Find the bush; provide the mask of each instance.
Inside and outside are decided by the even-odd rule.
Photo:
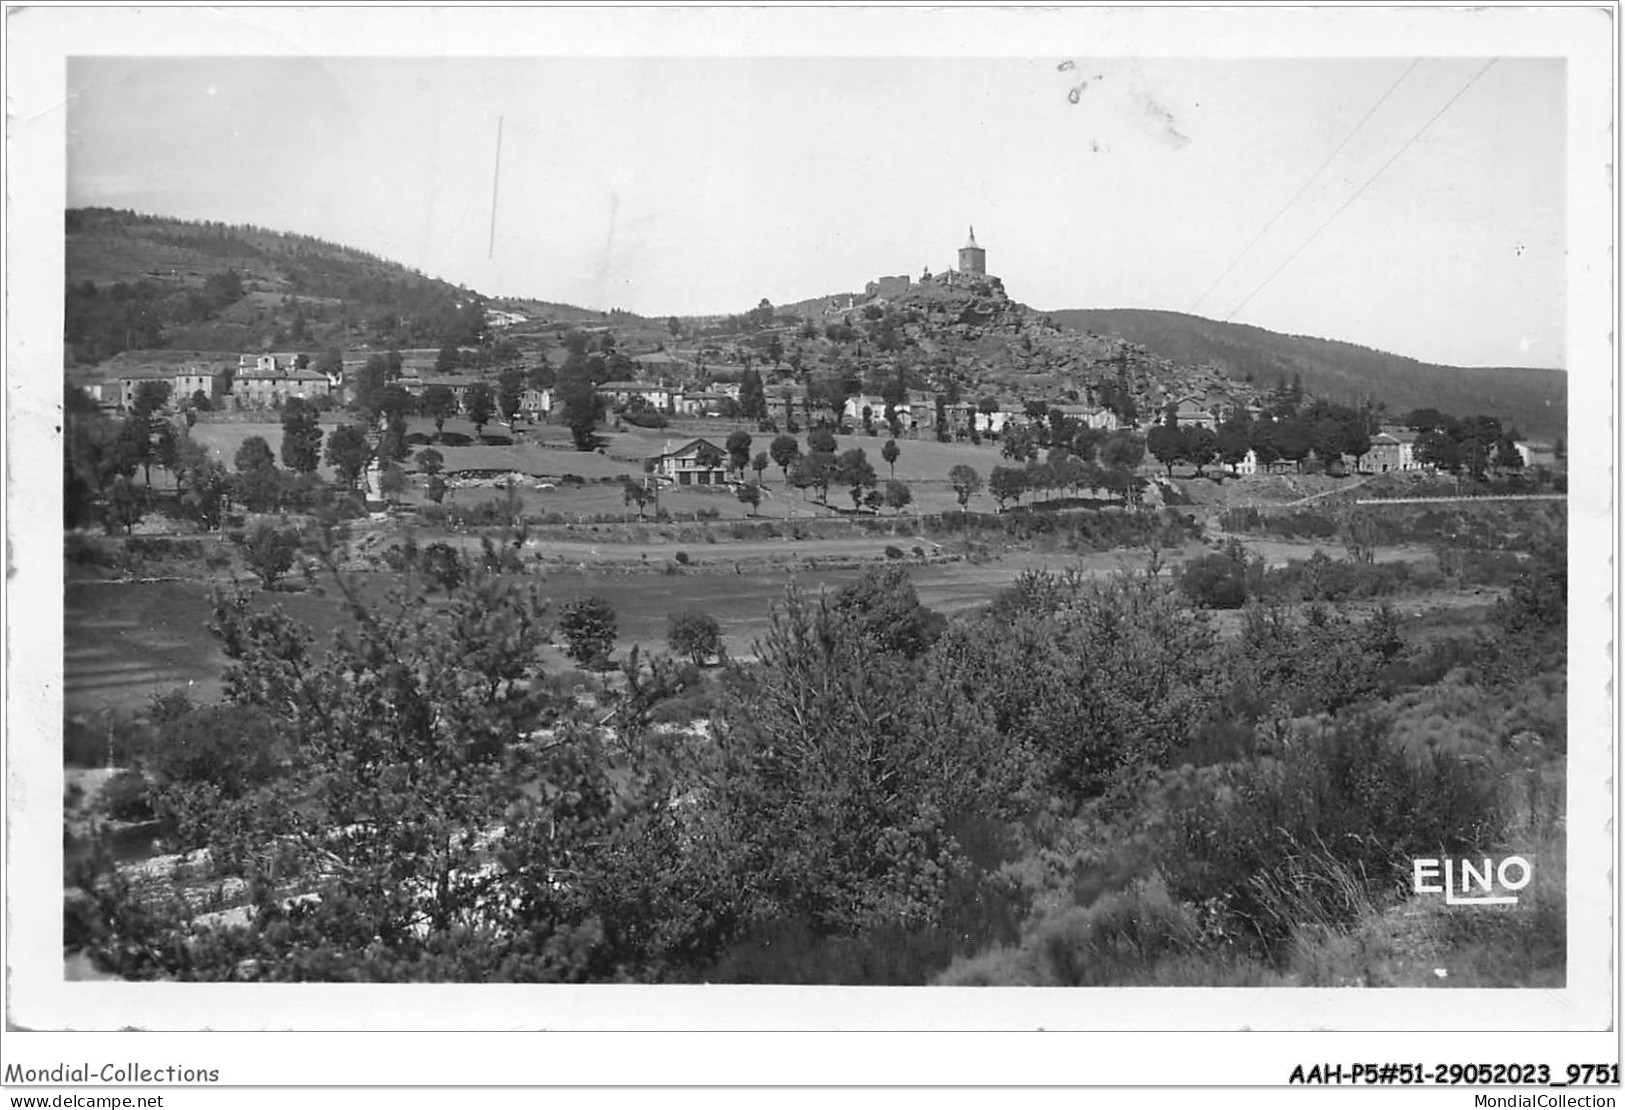
[[[154,816],[147,782],[143,775],[135,771],[122,771],[108,779],[100,792],[99,807],[111,819],[130,822],[151,820]]]
[[[617,619],[612,603],[601,597],[593,596],[565,605],[558,627],[567,639],[566,654],[587,670],[607,670],[610,666],[609,657],[613,653],[617,630]]]
[[[905,552],[901,549],[892,545],[887,545],[884,550],[885,557],[890,560],[900,560],[905,558]]]
[[[690,609],[671,614],[668,619],[667,643],[674,654],[687,659],[696,666],[700,666],[713,659],[721,656],[723,649],[720,625],[714,616],[697,610]]]
[[[1405,889],[1412,857],[1463,853],[1495,842],[1505,822],[1497,773],[1478,758],[1400,741],[1386,724],[1367,715],[1321,725],[1313,736],[1300,728],[1285,740],[1278,755],[1244,763],[1169,773],[1153,805],[1168,816],[1158,857],[1174,897],[1194,904],[1219,899],[1236,935],[1258,943],[1274,955],[1312,904],[1326,925],[1350,925],[1370,904],[1388,901]]]
[[[1247,602],[1246,566],[1229,554],[1213,554],[1188,561],[1179,569],[1178,578],[1181,589],[1195,606],[1211,609],[1239,609]]]
[[[674,555],[675,561],[679,564],[686,566],[690,564],[690,556],[686,551],[678,550]]]

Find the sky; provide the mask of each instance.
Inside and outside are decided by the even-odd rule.
[[[970,225],[1011,297],[1038,308],[1159,308],[1345,340],[1445,364],[1565,367],[1565,60],[1556,57],[1204,58],[1105,56],[1057,51],[1021,57],[162,57],[68,58],[67,201],[306,233],[367,250],[492,296],[521,296],[657,316],[729,312],[861,288],[875,276],[949,269]]]

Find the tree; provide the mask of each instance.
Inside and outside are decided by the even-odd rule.
[[[888,465],[890,469],[890,477],[895,478],[895,464],[900,455],[900,448],[895,438],[888,440],[881,450],[881,457]]]
[[[524,371],[516,367],[511,367],[500,371],[496,396],[496,410],[503,422],[512,427],[520,411],[526,384]]]
[[[1248,424],[1244,421],[1227,421],[1219,427],[1216,439],[1216,449],[1218,460],[1222,463],[1231,467],[1233,474],[1245,459],[1249,448],[1249,429]]]
[[[596,427],[604,412],[604,400],[597,391],[588,373],[580,367],[567,364],[557,378],[556,399],[563,421],[570,430],[577,451],[591,451],[597,447]]]
[[[667,325],[668,331],[672,338],[680,338],[682,330],[682,325],[679,319],[675,315],[668,318]]]
[[[1003,457],[1018,462],[1026,462],[1036,458],[1039,448],[1038,440],[1029,424],[1019,421],[1010,421],[1005,425],[1001,450]]]
[[[947,827],[973,814],[1005,814],[1017,780],[1004,769],[1012,760],[987,720],[946,676],[879,647],[854,610],[804,598],[792,589],[757,647],[759,663],[729,673],[719,709],[717,795],[730,801],[718,810],[717,840],[733,847],[735,863],[725,869],[736,881],[736,903],[760,904],[776,916],[803,923],[816,937],[858,934],[873,925],[890,931],[906,920],[940,928],[945,892],[972,872]]]
[[[188,437],[182,436],[177,443],[175,466],[177,486],[180,491],[178,502],[183,516],[201,523],[206,530],[220,527],[227,500],[232,490],[232,479],[222,464]],[[285,495],[286,481],[281,473],[271,470],[264,475],[273,492],[271,496],[279,506]]]
[[[912,502],[912,494],[909,486],[905,483],[892,478],[887,482],[885,492],[885,504],[893,509],[900,515],[904,509]]]
[[[809,451],[815,453],[819,452],[833,454],[837,448],[837,442],[834,434],[827,426],[819,425],[809,431],[807,439]]]
[[[275,457],[268,443],[262,436],[254,435],[246,438],[240,445],[234,456],[234,467],[240,472],[275,466]]]
[[[1027,488],[1027,479],[1025,470],[1011,467],[995,466],[991,472],[988,483],[988,492],[997,500],[1001,513],[1005,507],[1005,502],[1013,499],[1019,504],[1020,498]]]
[[[644,892],[629,875],[652,861],[628,848],[663,840],[658,805],[670,780],[648,780],[648,762],[635,755],[612,763],[596,733],[539,681],[547,626],[535,587],[471,565],[442,604],[426,605],[416,579],[380,603],[337,574],[334,581],[356,619],[328,650],[312,650],[313,633],[276,609],[258,609],[244,593],[218,599],[214,624],[228,659],[224,684],[230,703],[271,718],[270,734],[296,738],[299,754],[284,774],[237,799],[221,795],[199,837],[218,869],[241,878],[254,897],[248,924],[198,938],[183,917],[132,911],[115,918],[141,938],[137,943],[99,946],[97,956],[134,978],[329,980],[577,980],[650,963],[616,939],[637,922],[611,906],[639,903]],[[289,902],[282,891],[290,873],[313,898]]]
[[[788,483],[789,478],[789,465],[801,455],[799,441],[792,435],[784,434],[776,437],[772,442],[769,448],[769,453],[774,463],[781,466],[781,471]]]
[[[1131,474],[1142,464],[1146,450],[1146,442],[1132,432],[1125,430],[1120,430],[1109,434],[1100,449],[1100,463],[1109,469]]]
[[[121,422],[117,429],[119,442],[118,452],[120,456],[129,460],[133,468],[138,465],[144,470],[145,484],[150,491],[150,468],[155,459],[155,449],[152,441],[150,417],[137,412]]]
[[[748,432],[741,428],[729,434],[725,443],[731,469],[737,473],[742,474],[749,464],[751,451],[752,438]]]
[[[174,387],[170,381],[161,379],[150,379],[138,383],[134,391],[131,410],[136,417],[144,419],[150,417],[168,403]]]
[[[313,404],[303,398],[288,398],[282,412],[283,433],[281,447],[282,464],[297,474],[314,474],[320,462],[323,434],[318,422],[318,413]]]
[[[1414,442],[1413,453],[1416,461],[1423,466],[1429,466],[1455,474],[1461,470],[1461,456],[1458,444],[1448,433],[1438,430],[1429,430],[1421,433]]]
[[[330,347],[319,354],[312,367],[313,371],[328,376],[330,380],[342,380],[343,374],[343,358],[342,351],[336,347]]]
[[[428,475],[438,475],[444,468],[444,457],[441,452],[431,447],[418,452],[416,460],[419,471]]]
[[[1168,477],[1172,477],[1174,464],[1184,458],[1187,447],[1186,435],[1178,427],[1159,423],[1149,430],[1146,441],[1146,445],[1152,455],[1166,468]]]
[[[398,411],[393,415],[385,415],[381,409],[380,415],[384,416],[384,423],[378,442],[377,453],[380,458],[392,462],[402,462],[410,456],[411,450],[407,440],[407,424],[404,411]],[[386,388],[386,393],[404,392],[393,386]],[[386,398],[383,403],[388,407],[394,403]],[[411,403],[410,395],[405,395]]]
[[[328,435],[324,457],[327,464],[333,467],[339,477],[351,491],[355,490],[362,474],[371,460],[373,453],[364,430],[358,425],[340,425]]]
[[[425,490],[426,494],[432,502],[438,505],[442,502],[447,490],[447,485],[444,479],[439,473],[429,475]]]
[[[465,413],[475,426],[476,436],[483,437],[483,428],[492,418],[496,411],[495,400],[489,387],[482,383],[472,384],[465,392],[463,404]]]
[[[1518,451],[1515,439],[1511,435],[1503,436],[1497,443],[1494,458],[1494,464],[1497,468],[1511,470],[1519,470],[1523,468],[1524,462],[1522,454]]]
[[[300,542],[298,530],[290,527],[281,527],[268,520],[260,520],[250,527],[244,537],[242,548],[244,560],[248,568],[261,579],[263,589],[270,590],[281,577],[293,567]]]
[[[817,493],[820,504],[826,505],[829,488],[837,477],[838,464],[835,454],[823,451],[814,451],[798,460],[790,480],[800,488],[812,487]]]
[[[386,501],[393,503],[399,495],[405,491],[407,484],[406,474],[403,468],[396,462],[391,462],[383,467],[379,477],[379,488]]]
[[[713,470],[721,466],[727,456],[720,450],[708,442],[702,442],[696,450],[695,457],[696,465],[704,470]]]
[[[1297,469],[1301,474],[1303,462],[1313,449],[1313,439],[1311,427],[1307,421],[1299,416],[1294,415],[1276,423],[1273,443],[1281,457],[1295,464]]]
[[[750,465],[756,476],[757,485],[763,485],[763,475],[770,462],[767,451],[757,451],[750,461]]]
[[[565,605],[559,623],[559,628],[567,640],[566,654],[584,668],[590,670],[605,670],[609,668],[609,657],[613,653],[617,632],[617,617],[612,604],[600,596],[591,596]]]
[[[439,374],[445,374],[453,372],[458,369],[461,359],[460,352],[455,344],[445,344],[438,350],[435,366],[435,372]]]
[[[742,374],[739,400],[741,415],[748,419],[759,420],[763,419],[768,415],[765,391],[761,376],[754,368],[747,368]]]
[[[667,644],[674,654],[686,658],[696,666],[704,666],[711,661],[722,657],[724,649],[720,626],[716,618],[708,613],[692,609],[688,609],[668,615]]]
[[[947,624],[946,618],[921,604],[905,567],[895,565],[867,571],[859,580],[849,583],[836,592],[833,606],[836,611],[853,616],[858,632],[880,651],[913,659],[924,655],[943,633]]]
[[[646,506],[653,500],[655,495],[651,489],[643,483],[629,480],[623,483],[623,504],[632,505],[636,507],[640,519],[643,518]]]
[[[877,477],[873,468],[862,448],[852,448],[840,455],[836,464],[837,479],[841,484],[849,488],[855,511],[861,507],[866,492],[876,487]]]
[[[982,480],[975,469],[965,464],[958,464],[949,471],[949,481],[954,491],[962,512],[967,511],[969,499],[982,489]]]
[[[108,519],[110,532],[115,526],[123,526],[126,530],[126,534],[133,534],[133,526],[141,520],[145,510],[144,501],[136,492],[128,478],[120,474],[113,481],[108,500]]]
[[[1215,432],[1198,424],[1186,430],[1185,457],[1195,466],[1195,477],[1203,477],[1203,468],[1212,463],[1217,456],[1218,441]]]
[[[755,482],[744,482],[737,487],[736,494],[739,501],[749,506],[751,516],[756,516],[759,505],[762,499],[762,488]]]
[[[237,498],[252,512],[266,512],[278,506],[282,499],[284,474],[276,467],[275,457],[268,443],[261,436],[249,436],[240,446],[234,457],[234,464],[238,473],[234,486]]]
[[[444,423],[447,419],[456,414],[458,406],[456,396],[450,387],[440,384],[433,384],[424,389],[420,403],[423,413],[434,421],[437,441],[443,434]]]
[[[378,414],[379,399],[389,382],[389,368],[387,359],[383,353],[373,353],[367,360],[356,379],[355,394],[355,408],[370,419]]]

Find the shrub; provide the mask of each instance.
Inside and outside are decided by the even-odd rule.
[[[674,554],[674,558],[677,563],[686,566],[690,563],[690,556],[686,551],[680,550]]]
[[[674,654],[688,659],[697,667],[722,654],[723,649],[720,625],[714,616],[697,610],[689,609],[669,615],[667,643]]]
[[[884,550],[885,557],[890,560],[900,560],[905,558],[905,552],[901,549],[893,545],[887,545]]]
[[[1213,554],[1188,561],[1179,569],[1178,578],[1181,589],[1195,606],[1212,609],[1240,609],[1247,601],[1246,566],[1229,554]]]
[[[99,798],[100,809],[111,819],[130,822],[150,820],[154,817],[147,781],[141,773],[134,771],[122,771],[109,778],[103,786]]]
[[[268,520],[260,520],[249,528],[243,540],[243,558],[249,569],[259,576],[265,589],[270,589],[294,564],[300,541],[299,531],[295,528],[279,526]]]
[[[1190,903],[1222,899],[1237,932],[1275,954],[1311,904],[1326,925],[1348,925],[1372,902],[1384,901],[1404,889],[1411,857],[1462,853],[1495,841],[1505,821],[1496,772],[1477,758],[1400,741],[1382,721],[1362,716],[1324,724],[1312,735],[1298,728],[1285,740],[1278,755],[1244,763],[1169,773],[1154,805],[1168,816],[1159,858],[1173,896]]]
[[[559,622],[560,631],[565,635],[567,642],[566,654],[585,668],[591,670],[606,670],[610,667],[609,657],[613,653],[617,630],[617,618],[612,604],[602,597],[591,596],[565,606]]]

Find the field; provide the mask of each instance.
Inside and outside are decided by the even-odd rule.
[[[190,684],[201,699],[217,698],[224,658],[208,631],[211,588],[226,582],[164,581],[156,582],[69,582],[65,598],[65,710],[68,716],[138,708],[154,694]],[[635,644],[646,650],[664,650],[668,615],[688,607],[708,612],[719,620],[731,655],[746,656],[767,625],[772,605],[781,600],[791,582],[806,591],[833,590],[862,576],[862,568],[744,567],[744,560],[776,553],[773,544],[737,544],[697,551],[696,567],[671,575],[640,565],[651,549],[629,545],[605,549],[627,568],[620,572],[564,567],[542,571],[540,579],[555,614],[572,601],[595,594],[610,598],[618,614],[621,656]],[[1101,554],[1086,559],[1020,552],[988,564],[946,563],[913,567],[912,578],[924,604],[950,614],[984,603],[1027,568],[1077,566],[1094,573],[1109,573],[1123,565],[1124,553]],[[308,624],[323,641],[343,620],[337,601],[310,592],[280,591],[263,597]],[[865,557],[869,565],[881,559],[882,541],[800,546],[801,555]],[[594,545],[551,542],[536,549],[586,565],[597,560]],[[546,662],[555,671],[572,665],[557,651]],[[368,586],[381,593],[388,585],[380,574]],[[675,550],[667,547],[662,562]]]

